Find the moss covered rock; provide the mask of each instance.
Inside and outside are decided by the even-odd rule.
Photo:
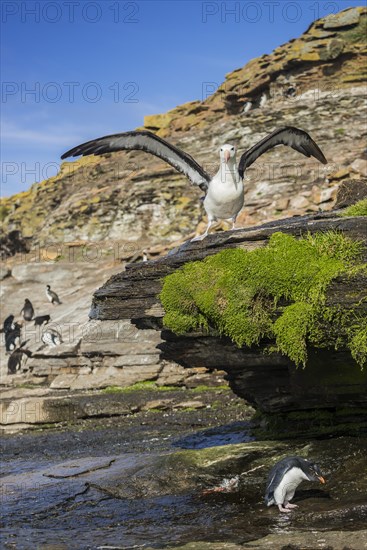
[[[343,212],[343,216],[367,216],[367,198],[365,198],[352,205],[351,205]]]
[[[366,331],[367,316],[365,312],[340,308],[326,305],[326,291],[332,280],[343,275],[351,277],[367,271],[365,263],[360,261],[363,244],[334,231],[307,236],[298,240],[292,236],[281,233],[274,233],[266,247],[247,252],[241,249],[226,250],[199,262],[190,263],[165,278],[160,296],[166,313],[164,319],[165,326],[177,334],[184,334],[194,330],[217,331],[219,335],[229,336],[239,347],[257,345],[264,339],[274,341],[274,349],[286,355],[297,365],[307,365],[307,345],[317,347],[348,347],[359,364],[363,366],[367,360]]]

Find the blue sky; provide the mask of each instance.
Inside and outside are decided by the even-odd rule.
[[[2,34],[1,43],[2,94],[1,101],[2,122],[1,193],[3,197],[26,189],[34,182],[56,174],[62,152],[71,146],[102,135],[129,130],[142,125],[144,115],[164,112],[182,103],[203,98],[203,90],[208,82],[220,85],[226,73],[242,66],[252,58],[270,52],[279,45],[301,34],[313,20],[352,6],[364,5],[363,1],[268,0],[260,1],[204,1],[46,0],[34,1],[2,0],[1,7]]]

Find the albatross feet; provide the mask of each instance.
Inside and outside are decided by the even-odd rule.
[[[204,234],[198,236],[191,239],[191,242],[200,241],[201,241],[208,235],[209,231],[209,230],[215,221],[215,219],[209,219],[209,221],[206,229],[204,233]]]
[[[191,239],[191,242],[200,241],[202,241],[208,234],[207,232],[203,234],[195,237]]]

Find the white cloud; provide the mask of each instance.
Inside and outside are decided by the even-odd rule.
[[[2,140],[19,144],[44,145],[66,145],[75,140],[76,136],[80,132],[69,128],[46,128],[38,130],[35,130],[31,128],[23,127],[13,123],[3,122],[1,132]]]

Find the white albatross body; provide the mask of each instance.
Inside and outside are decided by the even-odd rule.
[[[205,233],[193,240],[200,240],[206,237],[211,226],[217,220],[232,220],[232,228],[234,228],[236,219],[244,204],[244,192],[243,181],[239,174],[236,163],[235,150],[234,146],[225,143],[220,150],[220,168],[213,178],[209,182],[206,196],[204,200],[204,208],[208,216],[208,225]]]

